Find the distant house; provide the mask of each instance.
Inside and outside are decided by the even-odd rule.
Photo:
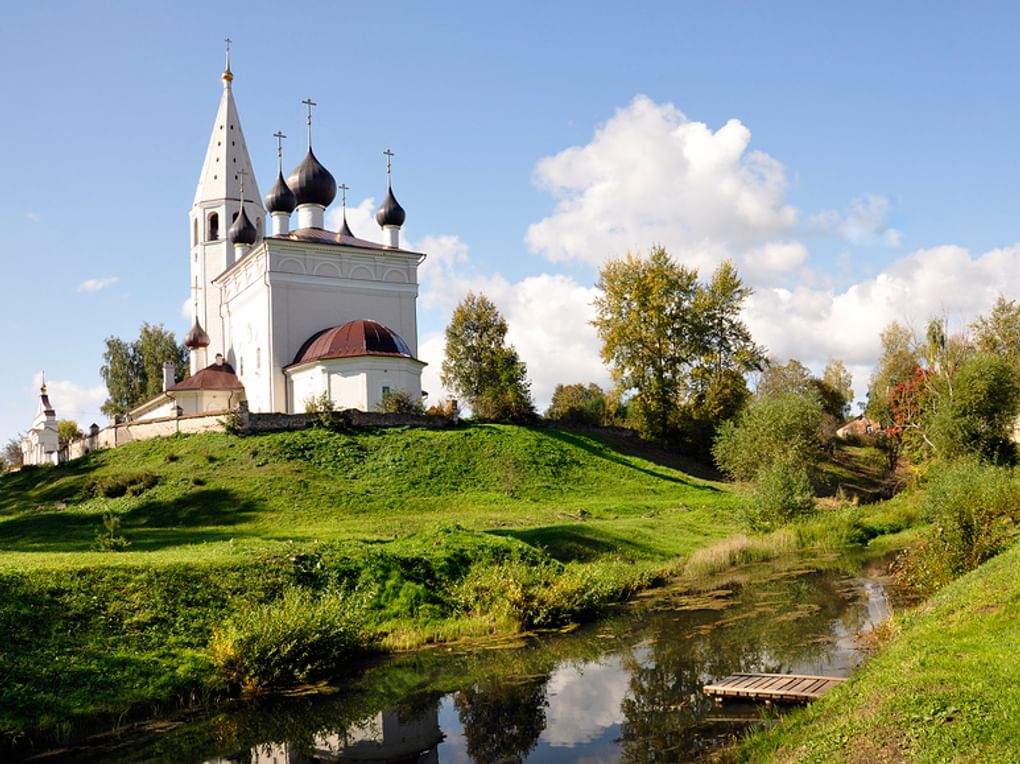
[[[882,429],[878,423],[862,414],[836,430],[836,436],[842,439],[866,437],[872,435],[880,433]]]

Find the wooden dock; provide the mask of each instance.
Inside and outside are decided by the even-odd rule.
[[[740,698],[770,702],[776,701],[789,702],[806,702],[818,698],[826,691],[846,680],[837,677],[785,674],[741,673],[728,676],[712,684],[705,685],[703,689],[706,694],[714,697],[717,703],[721,703],[724,698]]]

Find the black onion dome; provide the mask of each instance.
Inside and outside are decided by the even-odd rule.
[[[249,219],[243,206],[240,212],[237,216],[228,232],[228,238],[231,243],[236,245],[241,244],[252,245],[256,242],[257,236],[257,232],[255,227]]]
[[[303,160],[291,173],[287,180],[287,184],[293,193],[297,206],[310,203],[326,207],[335,199],[337,187],[334,177],[316,158],[310,147],[308,152]]]
[[[210,343],[210,336],[204,331],[196,317],[193,326],[186,335],[184,339],[184,345],[188,348],[194,350],[200,348],[208,347]]]
[[[278,212],[291,214],[297,205],[296,198],[280,172],[276,181],[268,194],[264,197],[264,201],[267,211],[271,213]]]
[[[387,192],[387,195],[377,212],[376,217],[377,222],[381,227],[392,226],[401,227],[406,219],[406,213],[396,200],[390,187]]]

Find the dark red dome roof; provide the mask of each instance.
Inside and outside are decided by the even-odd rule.
[[[371,355],[401,356],[413,358],[410,349],[401,337],[378,322],[367,320],[355,320],[340,326],[327,329],[315,334],[304,343],[294,360],[294,365],[325,359]]]

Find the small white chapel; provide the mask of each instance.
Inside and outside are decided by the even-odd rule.
[[[387,392],[402,391],[420,401],[422,361],[417,358],[417,270],[426,255],[401,248],[400,237],[406,214],[392,193],[391,152],[387,149],[387,191],[375,218],[383,233],[383,245],[357,237],[347,223],[345,198],[341,225],[337,232],[325,229],[325,211],[336,199],[338,187],[333,175],[316,158],[312,146],[312,101],[307,99],[308,151],[286,178],[283,173],[281,132],[277,137],[277,177],[268,195],[260,197],[234,98],[228,48],[227,66],[221,77],[223,89],[189,217],[190,267],[194,321],[184,341],[190,352],[190,376],[174,385],[171,374],[163,394],[128,413],[131,420],[220,412],[234,408],[243,401],[251,412],[303,413],[310,401],[326,398],[338,409],[376,410]]]

